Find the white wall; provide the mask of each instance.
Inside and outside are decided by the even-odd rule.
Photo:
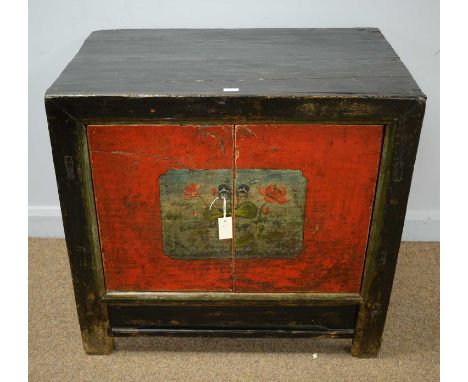
[[[233,1],[207,0],[132,0],[29,0],[29,231],[30,236],[63,236],[59,206],[43,101],[45,91],[72,58],[91,31],[99,29],[128,28],[195,28],[302,27],[379,27],[428,97],[426,113],[415,170],[405,226],[404,238],[408,240],[439,240],[439,9],[439,0],[329,0],[325,1],[287,0],[237,0]]]

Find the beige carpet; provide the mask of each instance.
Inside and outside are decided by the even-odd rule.
[[[295,339],[235,339],[142,337],[138,338],[117,338],[115,352],[107,356],[88,356],[83,353],[75,308],[70,274],[64,240],[53,239],[29,239],[29,381],[257,381],[439,381],[439,243],[403,243],[381,351],[378,359],[364,360],[351,357],[348,352],[351,340]],[[317,353],[318,357],[313,360],[312,353]]]

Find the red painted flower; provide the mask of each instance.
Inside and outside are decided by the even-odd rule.
[[[275,203],[282,204],[287,203],[286,195],[286,191],[285,187],[280,188],[275,185],[270,185],[268,186],[263,188],[259,188],[258,190],[260,194],[264,196],[265,201],[269,202],[270,203]]]
[[[269,207],[265,207],[263,210],[263,214],[266,215],[268,215],[270,213],[270,209]]]
[[[185,187],[184,194],[184,199],[188,199],[187,200],[201,196],[198,190],[200,187],[200,185],[194,184],[189,184]]]

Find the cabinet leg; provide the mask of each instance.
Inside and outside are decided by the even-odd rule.
[[[384,327],[386,314],[386,310],[379,303],[363,303],[360,307],[355,330],[355,335],[353,339],[351,350],[352,356],[360,358],[376,358],[379,354]]]
[[[103,330],[99,327],[95,327],[94,330],[82,330],[81,334],[82,338],[83,347],[86,353],[90,355],[104,355],[112,353],[114,346],[114,338],[110,336]]]
[[[378,357],[381,345],[381,341],[378,339],[363,338],[362,336],[354,336],[351,349],[351,355],[358,358],[374,358]]]
[[[77,299],[77,312],[80,325],[83,348],[87,354],[91,354],[102,355],[111,353],[114,348],[114,338],[110,334],[110,327],[107,306],[99,299],[94,297],[94,294],[90,291],[88,291],[86,302],[83,302],[83,299]],[[77,293],[81,291],[76,287],[75,292],[76,296],[81,296]]]

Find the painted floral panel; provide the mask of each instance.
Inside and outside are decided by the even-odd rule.
[[[305,197],[307,183],[300,170],[238,169],[236,173],[236,186],[246,184],[249,190],[240,197],[235,196],[235,253],[238,258],[294,258],[302,251]],[[160,196],[164,254],[176,259],[231,258],[232,240],[218,240],[218,218],[223,216],[222,200],[218,198],[218,186],[222,184],[230,185],[232,181],[232,170],[187,170],[183,169],[169,171],[160,177]],[[227,204],[227,216],[232,216],[230,199]]]

